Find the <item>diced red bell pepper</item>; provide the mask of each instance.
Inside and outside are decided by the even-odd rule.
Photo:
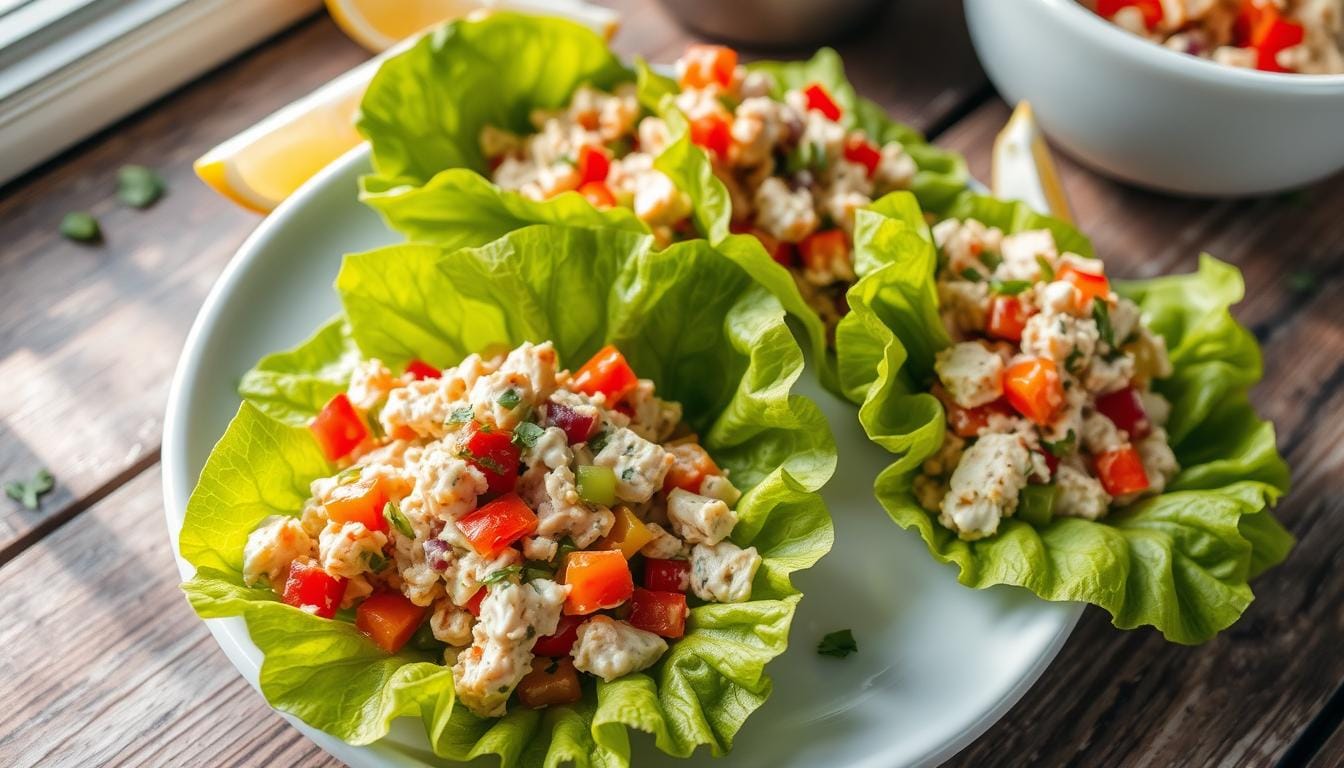
[[[370,595],[356,609],[356,627],[376,644],[389,653],[397,653],[413,635],[424,619],[427,609],[416,605],[398,591],[380,591]]]
[[[807,109],[819,112],[832,121],[839,121],[842,115],[842,110],[822,84],[818,83],[811,83],[802,90],[807,102]]]
[[[1140,440],[1151,433],[1152,425],[1147,415],[1138,391],[1131,386],[1120,390],[1099,396],[1096,401],[1096,409],[1112,421],[1116,427],[1125,431],[1132,440]]]
[[[511,432],[483,427],[474,421],[468,428],[469,435],[463,446],[466,461],[480,471],[486,477],[490,493],[506,493],[513,490],[517,482],[521,450],[513,441]]]
[[[570,655],[573,646],[577,641],[577,632],[584,619],[578,616],[562,615],[553,634],[539,638],[534,647],[534,653],[539,656],[552,657],[566,657]]]
[[[494,557],[524,536],[536,530],[538,520],[532,510],[514,493],[507,493],[457,520],[458,527],[479,554],[486,557]]]
[[[1030,314],[1017,296],[996,295],[991,298],[987,323],[987,334],[991,337],[1015,342],[1019,342]]]
[[[1048,450],[1039,452],[1043,458],[1051,478],[1055,477],[1060,461],[1061,460]]]
[[[723,473],[704,448],[698,444],[687,442],[674,445],[667,451],[675,457],[675,462],[665,476],[663,488],[666,493],[677,487],[698,495],[703,479],[709,475],[719,475]]]
[[[297,608],[308,606],[316,607],[315,616],[331,619],[339,608],[347,586],[347,579],[327,574],[316,561],[307,559],[295,559],[290,565],[283,593],[283,602]]]
[[[647,558],[644,563],[644,586],[650,590],[665,592],[684,592],[689,589],[690,581],[690,564],[688,560]]]
[[[1114,497],[1146,490],[1151,486],[1138,451],[1133,446],[1127,447],[1103,453],[1095,457],[1094,462],[1098,477],[1105,491]]]
[[[670,639],[681,638],[684,634],[688,610],[685,595],[680,592],[658,591],[636,588],[633,592],[628,620],[632,626]]]
[[[853,134],[846,141],[844,148],[844,157],[849,161],[863,165],[867,170],[867,176],[871,178],[875,173],[881,161],[881,151],[876,145],[857,134]]]
[[[595,208],[602,209],[614,208],[618,204],[615,196],[608,185],[601,181],[591,181],[581,185],[577,191]]]
[[[1000,399],[984,405],[968,409],[959,405],[941,384],[935,384],[930,392],[942,402],[947,415],[948,425],[957,436],[964,438],[976,437],[980,430],[988,426],[990,418],[994,415],[1013,416],[1015,412],[1005,399]]]
[[[688,47],[681,60],[682,72],[679,81],[682,88],[700,89],[714,84],[726,89],[732,85],[738,60],[737,52],[725,46],[697,44]]]
[[[551,401],[547,404],[546,412],[548,425],[558,427],[566,433],[568,444],[573,445],[587,441],[592,434],[597,421],[596,415],[582,415],[572,408],[562,403]]]
[[[735,222],[730,225],[730,230],[736,234],[749,234],[755,237],[775,262],[787,268],[797,267],[798,261],[797,247],[793,244],[779,239],[764,230],[739,222]]]
[[[519,683],[515,690],[521,704],[530,709],[539,709],[578,702],[583,695],[577,671],[572,660],[566,657],[548,661],[539,659],[534,662],[531,670]]]
[[[383,514],[383,510],[389,499],[382,475],[374,475],[351,483],[340,485],[333,489],[324,505],[329,519],[338,523],[357,522],[363,524],[368,530],[387,532],[388,524]]]
[[[824,273],[832,271],[832,265],[850,259],[850,246],[845,232],[839,228],[813,233],[799,243],[798,248],[802,263],[806,268]]]
[[[690,137],[692,142],[712,153],[721,160],[726,157],[731,143],[731,123],[729,117],[716,113],[710,113],[698,117],[690,121]]]
[[[608,406],[618,402],[633,390],[638,384],[638,378],[620,351],[613,345],[607,345],[600,350],[576,372],[571,382],[572,386],[579,391],[592,396],[599,394],[605,395]]]
[[[1079,307],[1084,310],[1090,307],[1093,299],[1099,299],[1104,302],[1108,299],[1110,292],[1109,282],[1106,276],[1083,271],[1070,264],[1065,264],[1058,269],[1055,279],[1070,282],[1079,293]]]
[[[564,583],[571,587],[563,608],[564,613],[570,615],[584,615],[618,606],[629,599],[634,589],[632,576],[625,556],[618,550],[573,551],[566,556]]]
[[[1154,30],[1164,15],[1161,0],[1097,0],[1097,14],[1109,20],[1113,18],[1122,8],[1134,7],[1140,10],[1146,28],[1150,31]]]
[[[412,359],[406,366],[405,371],[413,376],[415,380],[435,379],[440,378],[442,374],[441,370],[419,359]]]
[[[463,607],[466,610],[473,616],[479,618],[483,601],[488,594],[488,588],[483,586],[471,596]]]
[[[339,393],[332,398],[316,416],[310,428],[328,461],[338,461],[348,455],[369,436],[368,428],[345,393]]]
[[[1277,54],[1287,48],[1301,44],[1305,36],[1305,30],[1300,24],[1284,18],[1279,8],[1272,3],[1254,0],[1244,0],[1234,24],[1234,41],[1241,47],[1251,47],[1257,51],[1257,68],[1264,71],[1284,73],[1289,71],[1278,63]]]
[[[1005,398],[1012,407],[1036,425],[1050,424],[1064,403],[1064,394],[1061,377],[1054,361],[1048,358],[1038,357],[1024,359],[1009,365],[1004,371],[1004,386]]]
[[[608,175],[610,167],[610,155],[607,149],[600,146],[586,144],[580,147],[577,157],[577,168],[580,178],[580,184],[605,181]]]

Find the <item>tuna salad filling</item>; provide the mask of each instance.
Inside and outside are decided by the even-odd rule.
[[[739,67],[735,50],[719,46],[695,45],[676,63],[680,89],[675,103],[689,121],[692,141],[707,150],[717,177],[725,184],[731,200],[733,231],[754,234],[776,261],[790,270],[805,298],[832,330],[847,309],[843,294],[856,279],[851,251],[855,212],[887,192],[910,188],[918,168],[900,142],[876,143],[862,131],[845,128],[843,109],[822,84],[815,82],[773,98],[777,86],[769,73]]]
[[[536,110],[529,116],[536,132],[524,137],[493,126],[486,126],[480,137],[481,147],[491,167],[491,179],[502,189],[516,191],[533,200],[549,199],[567,191],[577,191],[599,210],[619,206],[631,208],[664,246],[690,226],[691,201],[666,175],[653,168],[654,159],[671,142],[665,121],[653,116],[642,118],[635,85],[627,82],[610,94],[585,85],[578,87],[567,107],[553,110]]]
[[[1140,498],[1160,493],[1180,469],[1164,429],[1171,405],[1150,386],[1173,373],[1164,340],[1147,328],[1137,304],[1112,292],[1101,261],[1059,251],[1048,229],[1007,234],[974,220],[947,219],[932,229],[939,252],[937,287],[943,322],[954,343],[936,355],[934,395],[944,404],[948,430],[941,450],[925,461],[913,485],[920,504],[964,540],[994,536],[1002,519],[1013,516],[1041,526],[1057,515],[1096,520]]]
[[[1344,74],[1344,2],[1340,0],[1083,0],[1094,12],[1131,32],[1176,51],[1205,58],[1226,65],[1280,73],[1323,74]]]
[[[244,552],[245,582],[270,586],[289,604],[325,619],[352,608],[356,626],[389,654],[412,647],[443,649],[444,663],[452,667],[457,700],[481,717],[502,717],[510,706],[537,708],[579,701],[585,676],[611,680],[652,667],[685,632],[690,602],[746,602],[761,559],[755,548],[741,549],[728,539],[738,521],[734,509],[741,494],[682,421],[681,405],[657,398],[652,381],[638,378],[617,348],[607,346],[573,374],[561,369],[550,341],[488,358],[473,355],[446,371],[413,360],[399,376],[375,358],[358,365],[346,391],[332,398],[310,425],[320,447],[342,471],[314,481],[300,516],[267,518],[249,535]]]

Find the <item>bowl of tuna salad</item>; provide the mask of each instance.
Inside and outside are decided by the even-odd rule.
[[[1344,145],[1334,127],[1344,123],[1344,2],[1332,0],[965,0],[968,22],[980,60],[1002,94],[1011,101],[1029,100],[1051,141],[1089,166],[1123,181],[1178,194],[1221,197],[1268,194],[1309,184],[1344,169]]]

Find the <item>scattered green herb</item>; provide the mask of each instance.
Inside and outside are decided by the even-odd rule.
[[[26,509],[35,510],[39,508],[39,498],[54,489],[54,478],[49,471],[44,468],[38,470],[30,480],[26,481],[15,480],[7,483],[4,488],[7,495],[11,498],[21,503]]]
[[[1114,331],[1109,316],[1109,311],[1106,303],[1102,300],[1094,299],[1092,313],[1098,328],[1100,339],[1110,347],[1115,349]]]
[[[1047,282],[1053,281],[1055,277],[1055,272],[1049,261],[1043,255],[1037,255],[1036,260],[1040,270],[1040,275],[1041,279]]]
[[[512,434],[512,442],[520,448],[530,448],[534,447],[537,441],[545,432],[543,428],[536,424],[529,422],[522,422],[515,427]]]
[[[101,231],[97,220],[90,214],[86,212],[70,212],[65,215],[60,224],[60,233],[67,238],[75,241],[88,243],[95,242],[101,239]]]
[[[365,556],[367,562],[370,570],[375,573],[383,570],[387,563],[387,559],[383,557],[380,553],[372,551],[366,551]]]
[[[493,585],[505,581],[514,575],[519,574],[522,570],[522,566],[514,565],[498,569],[485,576],[480,582],[484,585]]]
[[[961,271],[960,275],[965,279],[972,282],[982,282],[984,278],[979,271],[971,267],[967,267]]]
[[[450,413],[448,423],[466,423],[472,421],[474,417],[474,409],[470,407],[465,407],[454,410]]]
[[[578,550],[577,545],[569,537],[565,537],[559,543],[553,561],[559,564],[563,564],[568,554]]]
[[[361,477],[362,473],[362,467],[358,466],[351,466],[339,473],[336,477],[337,485],[340,486],[348,485],[358,481]]]
[[[997,252],[986,250],[979,255],[979,260],[992,271],[998,267],[1003,261],[1002,257]]]
[[[635,469],[632,467],[623,470],[620,476],[623,481],[631,481],[634,477],[635,473]]]
[[[553,579],[555,574],[555,570],[546,563],[535,561],[529,561],[523,566],[521,575],[524,582],[530,582],[542,579]]]
[[[154,170],[142,165],[125,165],[118,171],[118,197],[124,204],[141,209],[150,206],[164,194],[166,187],[165,182]]]
[[[589,448],[595,453],[600,453],[605,447],[609,439],[608,433],[604,430],[600,430],[589,438],[588,443]]]
[[[401,511],[396,503],[390,501],[385,504],[383,511],[384,516],[391,526],[404,536],[411,538],[415,537],[414,531],[409,521]]]
[[[1043,440],[1042,443],[1051,454],[1057,458],[1063,458],[1073,451],[1076,444],[1076,434],[1071,428],[1064,439],[1052,442]]]
[[[859,650],[850,628],[829,633],[823,637],[817,647],[817,654],[838,658],[843,658]]]
[[[484,469],[497,474],[505,474],[504,467],[492,458],[485,456],[479,456],[467,449],[463,449],[458,452],[458,457],[475,464]]]
[[[1017,295],[1025,291],[1031,287],[1032,283],[1026,280],[1009,280],[1003,281],[997,280],[991,280],[989,288],[992,293],[1011,296]]]
[[[1071,373],[1077,373],[1077,364],[1082,356],[1082,351],[1079,347],[1075,346],[1067,356],[1064,362],[1065,369]]]
[[[501,407],[511,410],[517,408],[521,401],[521,397],[517,390],[512,388],[507,390],[498,397],[496,401]]]

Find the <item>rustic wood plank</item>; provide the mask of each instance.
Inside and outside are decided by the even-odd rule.
[[[1338,728],[1326,743],[1322,745],[1310,764],[1310,768],[1344,768],[1344,728]]]
[[[59,483],[36,513],[0,498],[0,561],[44,532],[44,521],[61,520],[152,462],[158,447],[169,380],[189,324],[218,273],[258,218],[225,202],[194,177],[190,163],[204,151],[282,105],[296,99],[368,56],[321,15],[249,53],[0,191],[0,394],[0,479],[27,476],[43,465],[51,469]],[[119,205],[115,198],[116,170],[125,162],[154,166],[167,180],[169,194],[149,210],[138,211]],[[66,241],[56,231],[63,213],[86,209],[99,217],[107,242],[95,248]]]
[[[0,766],[167,765],[339,765],[267,707],[262,697],[238,676],[178,589],[175,567],[163,528],[159,470],[153,467],[0,569],[0,614],[25,618],[0,625],[0,674],[7,682],[7,716],[0,720]]]
[[[1102,611],[1090,609],[1059,658],[1032,691],[992,730],[961,754],[952,765],[980,766],[1016,763],[1104,765],[1233,764],[1267,765],[1283,756],[1344,679],[1344,619],[1337,597],[1344,592],[1344,570],[1338,542],[1344,539],[1344,501],[1336,491],[1344,463],[1344,331],[1338,309],[1344,299],[1344,220],[1344,176],[1337,176],[1305,192],[1274,199],[1216,202],[1181,200],[1127,188],[1101,178],[1062,157],[1064,181],[1080,224],[1118,275],[1139,276],[1192,270],[1202,249],[1241,267],[1248,285],[1248,298],[1233,311],[1259,335],[1264,351],[1266,377],[1253,394],[1259,410],[1277,423],[1279,447],[1294,469],[1294,487],[1276,513],[1301,541],[1286,563],[1252,584],[1258,598],[1239,623],[1203,647],[1185,648],[1165,643],[1155,631],[1115,631]],[[975,174],[987,179],[991,140],[1008,115],[1007,106],[995,101],[944,135],[944,143],[966,153]]]

